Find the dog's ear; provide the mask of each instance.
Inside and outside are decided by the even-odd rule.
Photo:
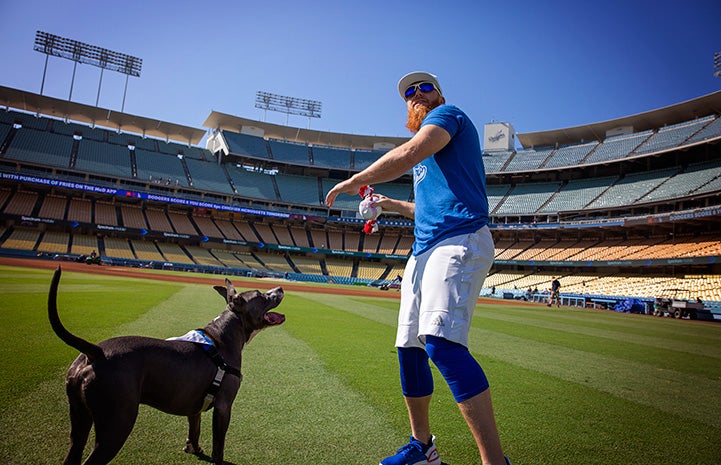
[[[213,287],[223,298],[226,302],[227,304],[227,289],[225,288],[227,287],[215,285],[217,286],[213,286]]]
[[[226,295],[227,301],[229,304],[233,297],[237,295],[237,292],[235,288],[229,279],[225,278],[226,291]]]

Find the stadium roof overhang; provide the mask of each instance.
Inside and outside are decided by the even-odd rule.
[[[203,126],[212,129],[226,130],[240,133],[243,127],[262,129],[264,137],[286,141],[322,146],[343,147],[371,150],[379,144],[387,144],[386,148],[396,147],[407,141],[409,138],[373,136],[327,132],[279,125],[247,119],[215,111],[212,111],[203,124]]]
[[[0,105],[15,109],[59,118],[129,133],[133,133],[168,140],[197,145],[205,134],[204,130],[153,119],[115,111],[98,107],[55,98],[16,89],[0,86]]]
[[[607,131],[630,126],[636,132],[656,129],[710,115],[721,113],[721,91],[691,100],[666,107],[622,118],[568,128],[522,134],[517,134],[517,138],[525,148],[534,147],[540,147],[595,141],[605,140]]]

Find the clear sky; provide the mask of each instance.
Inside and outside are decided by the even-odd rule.
[[[322,118],[310,120],[310,129],[368,135],[405,136],[405,106],[396,90],[397,80],[408,71],[425,70],[438,75],[448,102],[462,107],[479,127],[490,121],[510,122],[520,134],[609,120],[667,106],[721,90],[721,79],[713,76],[713,53],[721,51],[721,0],[498,1],[478,0],[419,1],[367,0],[363,1],[265,0],[208,1],[0,0],[0,85],[40,93],[45,55],[32,50],[37,29],[144,59],[141,77],[129,79],[125,112],[200,128],[211,110],[284,125],[287,116],[254,108],[257,90],[322,102]],[[50,58],[43,94],[66,100],[69,96],[73,62],[59,58]],[[100,68],[78,65],[71,100],[95,105]],[[104,72],[99,107],[121,110],[125,75]],[[307,128],[308,117],[289,116],[288,125]]]

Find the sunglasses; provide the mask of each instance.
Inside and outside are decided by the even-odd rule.
[[[429,93],[436,89],[435,85],[430,82],[422,82],[420,83],[414,84],[408,87],[405,91],[404,95],[406,100],[414,96],[418,90],[424,93]]]

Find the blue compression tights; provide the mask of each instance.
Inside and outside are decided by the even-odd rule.
[[[398,348],[398,354],[400,367],[402,391],[405,397],[423,397],[433,393],[433,381],[428,361],[429,357],[437,367],[449,386],[457,402],[462,402],[469,399],[486,390],[489,386],[487,378],[481,367],[466,348],[462,345],[434,336],[426,336],[426,350],[418,348]]]

